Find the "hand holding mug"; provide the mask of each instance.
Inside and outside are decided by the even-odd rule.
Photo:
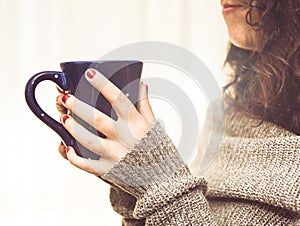
[[[128,152],[131,147],[145,134],[154,118],[154,115],[150,106],[147,94],[147,85],[141,83],[139,92],[138,110],[122,91],[97,70],[93,69],[88,69],[85,74],[86,79],[98,92],[102,94],[111,105],[117,114],[117,120],[113,119],[102,112],[89,105],[72,95],[66,94],[62,94],[57,97],[57,104],[62,110],[61,106],[73,113],[81,119],[106,136],[102,137],[93,134],[75,120],[71,115],[66,114],[62,114],[61,118],[61,122],[67,131],[81,144],[89,150],[101,156],[99,160],[91,159],[86,159],[77,155],[72,146],[66,147],[64,153],[64,144],[60,145],[59,150],[72,164],[79,168],[95,175],[99,176],[105,173]]]
[[[27,83],[25,90],[25,96],[27,104],[35,115],[43,122],[56,132],[63,139],[59,149],[63,156],[68,159],[75,165],[89,172],[100,175],[107,170],[126,153],[131,146],[144,134],[154,117],[146,95],[146,85],[140,85],[140,79],[143,63],[139,61],[109,60],[104,61],[81,61],[65,62],[60,64],[62,71],[45,71],[38,73],[31,77]],[[36,99],[35,94],[36,87],[45,80],[49,80],[57,84],[61,95],[57,97],[57,108],[62,114],[60,122],[51,117],[41,108]],[[69,154],[64,151],[64,146],[66,146]],[[96,164],[94,168],[88,166],[92,166]],[[139,111],[136,109],[139,105]]]

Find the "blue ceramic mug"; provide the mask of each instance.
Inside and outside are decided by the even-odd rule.
[[[100,156],[88,150],[74,139],[63,126],[62,124],[51,117],[40,107],[35,97],[35,89],[39,83],[45,80],[49,80],[57,84],[60,89],[65,93],[69,93],[75,96],[79,99],[96,108],[116,120],[117,118],[116,114],[106,99],[94,88],[87,82],[84,76],[85,71],[89,68],[94,68],[99,71],[115,84],[119,89],[123,91],[133,104],[137,107],[138,93],[140,78],[142,71],[142,62],[136,61],[109,61],[83,61],[65,62],[60,64],[62,71],[46,71],[38,73],[31,77],[26,86],[25,91],[25,96],[27,104],[34,114],[43,122],[56,132],[62,139],[66,146],[72,146],[76,150],[77,154],[85,158],[99,159]],[[77,121],[94,134],[104,137],[104,135],[97,131],[75,115],[69,112]]]

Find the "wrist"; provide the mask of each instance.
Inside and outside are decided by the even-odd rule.
[[[186,165],[183,161],[171,140],[157,121],[153,121],[151,124],[149,129],[146,133],[129,151],[121,160],[114,165],[112,169],[102,176],[106,180],[122,188],[138,198],[142,198],[143,196],[153,194],[162,189],[167,189],[172,193],[172,190],[177,189],[172,187],[175,180],[177,187],[183,186],[180,191],[182,193],[187,184],[189,184],[189,188],[204,184],[204,180],[199,183],[199,179],[192,176]]]

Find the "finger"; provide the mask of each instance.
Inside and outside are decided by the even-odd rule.
[[[102,74],[98,71],[94,69],[88,69],[85,74],[87,81],[90,82],[92,86],[93,86],[105,97],[115,110],[118,116],[124,119],[128,119],[132,114],[136,114],[138,113],[134,106],[121,90],[110,81]]]
[[[76,154],[75,150],[71,147],[66,147],[66,150],[67,158],[70,162],[70,163],[76,167],[85,171],[93,174],[97,176],[100,176],[106,172],[113,167],[113,163],[105,160],[105,159],[101,157],[99,160],[87,159],[81,157]]]
[[[66,114],[67,113],[67,109],[60,105],[56,104],[56,107],[60,114]]]
[[[138,109],[140,113],[149,123],[153,121],[155,117],[150,104],[148,96],[148,85],[142,82],[141,83],[140,87],[139,92]]]
[[[56,97],[56,107],[60,114],[65,114],[67,113],[67,109],[63,106],[62,100],[62,96],[64,95],[60,95]]]
[[[80,100],[69,94],[65,94],[67,95],[64,95],[60,98],[64,106],[68,109],[73,113],[79,117],[99,131],[108,137],[114,137],[114,125],[115,121],[105,114],[91,106]]]
[[[105,145],[106,141],[102,138],[92,133],[85,128],[77,122],[74,118],[69,115],[64,115],[61,117],[61,121],[63,125],[66,129],[78,142],[91,151],[102,156],[107,156],[104,145]]]
[[[60,142],[59,146],[58,147],[59,152],[62,156],[63,158],[67,159],[67,157],[64,144],[62,143],[64,142]]]
[[[59,113],[62,114],[67,114],[67,110],[64,106],[60,105],[57,103],[56,102],[56,107]]]

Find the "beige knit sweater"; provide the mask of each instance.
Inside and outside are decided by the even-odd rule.
[[[238,225],[300,225],[300,137],[293,134],[271,123],[265,122],[258,126],[259,122],[246,117],[239,113],[229,113],[226,118],[226,133],[215,159],[201,175],[194,176],[181,159],[175,147],[158,122],[154,122],[145,136],[130,150],[128,154],[102,177],[112,184],[110,197],[113,209],[123,216],[123,225]]]

